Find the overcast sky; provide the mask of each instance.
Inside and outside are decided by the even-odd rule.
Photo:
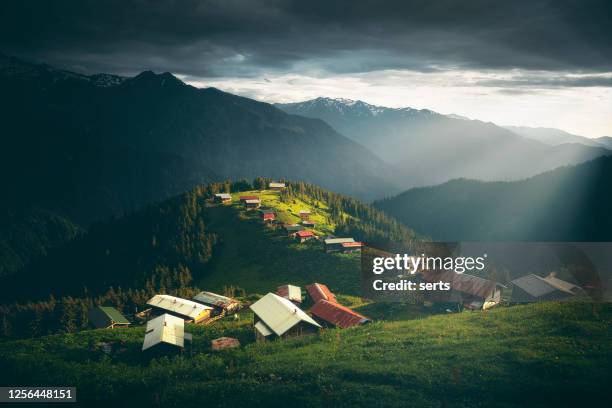
[[[85,73],[106,72],[130,75],[149,69],[159,72],[169,71],[197,86],[215,86],[227,91],[271,102],[297,101],[322,96],[351,98],[385,106],[425,108],[503,124],[555,127],[590,137],[612,135],[612,2],[605,0],[546,1],[488,0],[315,1],[311,0],[289,1],[230,0],[198,1],[95,0],[55,1],[3,0],[0,4],[0,51]]]

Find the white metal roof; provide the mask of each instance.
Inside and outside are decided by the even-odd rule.
[[[285,187],[285,183],[277,182],[270,182],[269,185],[270,188],[279,187]]]
[[[185,336],[184,329],[184,319],[167,314],[163,314],[147,322],[146,330],[142,349],[143,351],[161,343],[165,343],[181,347],[184,347],[184,340]]]
[[[329,238],[324,241],[326,245],[335,244],[350,243],[355,242],[353,238]]]
[[[308,315],[289,300],[272,293],[269,293],[250,306],[251,310],[278,336],[282,335],[294,326],[302,321],[306,322],[317,327],[322,327],[317,323]]]
[[[244,201],[248,204],[257,204],[261,202],[260,199],[248,199]]]
[[[257,331],[266,338],[268,336],[274,333],[261,321],[258,321],[254,326]]]
[[[214,196],[224,199],[231,199],[231,194],[227,193],[218,193]]]
[[[277,294],[282,297],[286,297],[287,299],[292,300],[296,300],[301,301],[302,297],[301,296],[301,288],[297,286],[288,284],[282,286],[278,288],[278,290]],[[283,296],[283,295],[278,293],[278,292],[283,291],[285,291],[280,288],[286,288],[287,295]]]
[[[211,307],[189,300],[167,295],[154,295],[146,304],[175,313],[193,319],[197,318],[203,311],[212,309]]]

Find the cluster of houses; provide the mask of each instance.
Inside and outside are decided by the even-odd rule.
[[[370,319],[340,304],[332,292],[324,284],[314,283],[305,287],[312,300],[311,316],[301,309],[302,299],[301,287],[289,284],[278,287],[275,293],[268,293],[250,306],[254,316],[253,325],[257,341],[264,341],[280,338],[285,338],[317,333],[324,327],[346,328],[371,322]],[[202,324],[208,325],[221,318],[238,312],[243,306],[238,300],[210,292],[199,292],[192,300],[169,295],[157,294],[147,301],[148,308],[136,315],[147,319],[142,351],[155,350],[162,353],[184,349],[192,340],[192,334],[185,332],[185,323]],[[130,326],[130,322],[115,307],[97,306],[89,311],[90,321],[95,328],[113,328]],[[211,341],[211,349],[214,351],[228,348],[239,347],[240,343],[236,338],[222,337]]]
[[[304,312],[300,307],[302,303],[302,293],[300,287],[288,284],[278,287],[276,293],[269,293],[250,306],[254,316],[254,327],[257,341],[266,341],[279,338],[286,338],[318,333],[321,328],[326,327],[346,328],[367,323],[372,320],[338,303],[337,299],[325,284],[316,283],[306,286],[306,289],[312,300],[311,316]]]
[[[253,325],[257,341],[265,341],[317,333],[325,327],[347,328],[372,322],[369,318],[339,303],[336,297],[325,284],[314,283],[305,287],[311,302],[310,315],[301,309],[303,299],[301,287],[289,284],[279,286],[275,293],[268,293],[249,307],[254,315]],[[148,308],[135,316],[147,319],[142,351],[157,350],[163,351],[182,349],[192,340],[192,334],[185,332],[185,323],[210,324],[226,316],[237,313],[244,305],[237,300],[211,292],[202,291],[190,300],[163,294],[154,295],[147,303]],[[505,286],[491,280],[467,274],[450,271],[422,271],[417,278],[426,282],[445,282],[450,284],[450,291],[427,291],[424,300],[445,306],[448,310],[477,309],[486,310],[500,303]],[[513,288],[511,302],[518,303],[568,299],[582,294],[583,290],[578,286],[560,279],[553,273],[545,278],[532,274],[510,281]],[[131,322],[114,307],[98,306],[89,311],[89,320],[94,327],[110,329],[129,326]],[[302,243],[312,239],[319,239],[310,228],[315,228],[315,223],[310,219],[311,213],[307,210],[299,210],[300,224],[285,224],[281,226],[288,235]],[[325,237],[323,241],[325,253],[361,251],[363,244],[351,238]],[[222,337],[211,341],[211,350],[239,347],[239,341],[233,338]],[[258,196],[241,196],[240,200],[248,211],[261,208],[261,201]],[[275,210],[259,209],[263,222],[276,222]],[[214,195],[214,201],[220,203],[230,203],[232,198],[230,193],[219,193]],[[273,190],[281,190],[286,187],[284,183],[271,182],[268,187]]]
[[[191,300],[163,294],[157,294],[147,301],[148,308],[135,316],[147,319],[145,334],[142,350],[154,349],[164,351],[172,349],[183,349],[186,342],[191,341],[192,335],[185,332],[184,323],[205,324],[210,324],[228,315],[238,312],[244,306],[237,300],[211,292],[204,291],[199,293]],[[89,311],[89,319],[94,328],[113,328],[130,326],[129,320],[113,307],[97,306]],[[212,349],[235,347],[237,340],[223,338],[212,341]]]
[[[275,293],[269,293],[249,306],[254,316],[253,325],[257,342],[312,334],[316,334],[324,327],[347,328],[372,322],[369,318],[339,303],[336,297],[325,284],[313,283],[305,287],[311,302],[310,315],[301,309],[303,300],[301,287],[289,284],[279,286]],[[147,303],[148,308],[136,315],[147,319],[142,351],[155,350],[162,352],[184,349],[192,339],[192,334],[185,332],[185,323],[210,324],[226,316],[237,313],[244,305],[237,300],[211,292],[202,291],[190,300],[163,294],[154,295]],[[429,282],[449,282],[452,290],[427,292],[425,300],[453,309],[488,309],[501,302],[501,290],[506,287],[493,281],[467,274],[461,274],[450,271],[423,271],[419,278]],[[512,281],[512,303],[520,303],[569,299],[585,293],[580,286],[557,278],[554,273],[546,277],[530,274]],[[97,306],[89,311],[89,320],[94,327],[111,329],[130,326],[129,320],[113,307]],[[212,351],[238,347],[240,343],[236,338],[222,337],[211,341]]]
[[[307,209],[303,209],[299,210],[298,215],[300,219],[300,223],[286,224],[277,224],[277,212],[273,209],[261,208],[262,202],[260,197],[256,195],[245,195],[239,197],[239,200],[247,211],[259,210],[260,215],[263,222],[281,226],[288,236],[297,240],[298,242],[303,243],[312,239],[316,240],[320,239],[313,230],[316,226],[315,222],[311,218],[311,212]],[[326,253],[341,252],[341,253],[360,252],[365,244],[356,241],[351,237],[343,238],[330,236],[323,239],[324,249]],[[216,193],[213,198],[216,203],[230,203],[232,199],[231,193]],[[269,182],[268,189],[276,191],[280,191],[286,188],[286,184],[281,182]]]

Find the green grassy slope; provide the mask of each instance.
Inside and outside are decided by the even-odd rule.
[[[206,213],[205,223],[210,231],[218,235],[220,243],[215,249],[215,254],[204,275],[196,279],[196,286],[219,291],[230,285],[245,289],[249,293],[265,293],[274,289],[281,284],[290,283],[302,285],[318,281],[325,282],[333,289],[354,295],[358,293],[360,282],[360,259],[358,254],[323,254],[322,243],[313,241],[300,244],[286,235],[280,227],[275,228],[265,224],[261,220],[259,211],[245,211],[239,201],[239,195],[258,195],[262,200],[262,207],[276,210],[279,221],[291,223],[299,221],[298,213],[302,209],[308,209],[312,211],[311,219],[316,222],[315,233],[320,234],[332,234],[336,225],[329,219],[325,204],[312,200],[292,198],[290,202],[281,202],[278,192],[266,191],[248,191],[233,195],[232,205],[220,205],[210,209]]]
[[[289,403],[293,406],[330,406],[505,407],[583,406],[605,401],[612,378],[612,347],[609,341],[612,331],[612,307],[600,305],[548,303],[403,321],[381,322],[345,330],[326,330],[319,336],[261,344],[254,343],[249,315],[243,314],[241,321],[223,323],[210,327],[188,327],[194,334],[194,356],[166,357],[147,362],[140,352],[143,327],[111,331],[99,330],[0,343],[0,372],[11,377],[11,385],[77,385],[79,401],[88,405],[188,407],[193,406],[276,406]],[[208,350],[209,340],[222,334],[239,337],[244,345],[238,350],[214,353]],[[95,347],[100,340],[122,342],[109,357]]]

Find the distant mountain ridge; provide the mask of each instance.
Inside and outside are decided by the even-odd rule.
[[[565,165],[578,163],[611,153],[600,145],[569,144],[553,146],[520,136],[509,130],[493,124],[452,115],[445,115],[425,109],[399,108],[389,108],[346,99],[318,98],[309,101],[275,105],[287,112],[325,120],[342,133],[360,143],[397,168],[404,186],[421,186],[437,184],[459,177],[473,178],[487,181],[504,180],[516,180],[532,176]]]
[[[612,214],[609,210],[612,205],[612,157],[601,157],[579,165],[563,167],[525,180],[510,182],[486,182],[462,179],[455,180],[436,186],[411,189],[395,197],[375,202],[374,206],[393,216],[419,233],[427,235],[436,240],[445,241],[577,241],[593,242],[612,240]]]
[[[516,126],[505,126],[503,127],[521,136],[554,146],[566,143],[579,143],[587,146],[604,147],[609,147],[602,143],[595,139],[577,135],[555,128],[532,127]]]
[[[197,184],[222,179],[260,176],[310,181],[341,192],[371,200],[397,190],[391,167],[360,145],[339,134],[322,121],[289,115],[268,104],[229,94],[213,88],[197,89],[184,83],[169,73],[156,74],[147,70],[131,79],[109,74],[83,75],[0,55],[0,108],[3,120],[0,141],[1,178],[9,197],[0,206],[7,207],[28,206],[56,210],[86,224],[94,220],[121,213],[191,188]]]

